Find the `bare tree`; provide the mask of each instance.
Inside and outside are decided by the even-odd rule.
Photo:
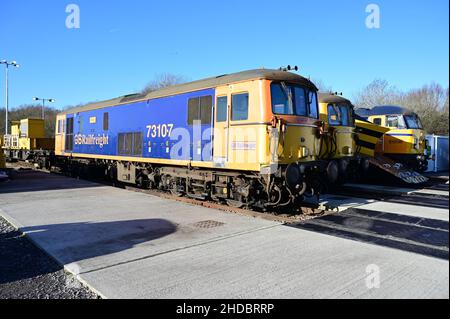
[[[404,106],[410,109],[419,115],[426,131],[431,134],[448,134],[448,88],[444,89],[440,84],[432,83],[429,85],[425,85],[419,89],[414,89],[410,91],[405,95]]]
[[[447,135],[449,131],[448,110],[448,88],[444,89],[441,85],[434,83],[425,85],[418,89],[412,89],[407,92],[401,92],[395,87],[390,85],[387,80],[376,79],[355,95],[353,101],[356,107],[371,108],[378,105],[399,105],[411,110],[418,114],[424,126],[425,131],[430,134],[434,134]]]
[[[358,108],[371,108],[378,105],[398,105],[403,103],[404,95],[396,87],[392,86],[385,80],[380,79],[376,79],[355,95],[353,99],[354,105]]]
[[[14,108],[9,111],[9,117],[10,121],[18,121],[23,119],[32,118],[41,118],[42,109],[40,105],[21,105],[21,106]],[[56,118],[56,114],[60,111],[56,109],[49,107],[45,107],[45,133],[46,137],[54,137]],[[0,135],[4,134],[5,130],[5,120],[4,116],[0,116]],[[0,114],[4,114],[5,110],[4,108],[0,109]],[[11,125],[11,122],[8,123]]]
[[[316,86],[319,90],[321,92],[325,92],[323,93],[329,92],[333,92],[333,90],[332,86],[327,85],[324,81],[318,78],[316,79],[312,78],[311,80]]]
[[[155,79],[150,82],[141,92],[142,94],[146,94],[156,90],[182,83],[186,82],[186,79],[182,76],[169,73],[164,73],[156,76]]]

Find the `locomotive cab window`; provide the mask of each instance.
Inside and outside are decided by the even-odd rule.
[[[57,134],[62,134],[63,132],[63,120],[58,120],[57,123]]]
[[[398,116],[387,116],[386,121],[388,127],[390,127],[397,128],[398,126]]]
[[[294,113],[294,106],[292,102],[292,99],[288,100],[288,94],[290,94],[290,92],[286,92],[280,84],[275,84],[274,82],[271,86],[272,108],[273,113],[278,114],[286,114],[293,115]]]
[[[347,105],[339,105],[329,104],[328,107],[329,124],[335,126],[352,126],[352,121],[350,107]]]
[[[297,85],[291,84],[272,82],[271,87],[272,111],[274,114],[287,115],[308,116],[306,117],[318,118],[318,109],[317,96],[316,92],[308,90],[303,87]]]
[[[386,126],[389,127],[402,129],[406,128],[406,125],[402,115],[393,115],[391,116],[386,116]]]
[[[422,123],[421,122],[419,118],[415,115],[405,115],[404,118],[406,122],[407,127],[410,129],[423,129]]]
[[[187,125],[193,125],[195,121],[201,121],[201,124],[211,124],[212,110],[212,95],[207,95],[209,96],[204,96],[192,98],[188,99],[188,114]]]
[[[65,150],[68,151],[72,151],[73,149],[73,128],[74,118],[72,117],[66,119],[66,131],[65,146]]]
[[[314,91],[309,90],[308,93],[308,116],[314,118],[318,118],[318,108],[317,97],[317,93]]]
[[[217,119],[216,117],[217,122],[223,122],[227,121],[227,113],[228,103],[227,96],[221,96],[217,98]]]
[[[232,97],[232,112],[231,119],[232,121],[236,121],[247,120],[248,118],[249,93],[241,93],[239,94],[233,94]]]
[[[379,125],[381,126],[382,122],[381,118],[375,118],[373,121],[374,124]]]

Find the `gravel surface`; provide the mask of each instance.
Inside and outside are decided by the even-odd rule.
[[[78,280],[68,273],[64,272],[63,268],[31,242],[23,235],[2,218],[0,216],[0,299],[12,298],[13,299],[97,299],[97,295],[92,292],[81,284]]]

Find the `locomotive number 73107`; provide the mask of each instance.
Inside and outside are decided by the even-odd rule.
[[[162,124],[154,125],[156,124],[152,125],[148,125],[146,126],[147,130],[147,138],[166,137],[170,136],[173,128],[174,124]]]

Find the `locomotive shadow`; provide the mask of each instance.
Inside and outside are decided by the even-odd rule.
[[[324,216],[314,219],[292,226],[297,228],[329,235],[363,242],[420,254],[447,260],[449,260],[449,222],[447,221],[423,218],[354,208],[350,208],[341,213]]]
[[[61,264],[66,265],[88,259],[112,254],[127,250],[141,244],[147,244],[152,241],[169,235],[177,231],[177,225],[165,219],[142,219],[140,220],[128,220],[109,222],[89,222],[42,225],[22,228],[18,231],[25,233],[30,239]],[[7,270],[4,275],[0,274],[0,284],[17,280],[34,277],[62,269],[62,267],[56,264],[51,267],[41,267],[35,263],[35,259],[30,259],[23,272],[17,272],[13,269]],[[0,234],[0,243],[5,243],[7,239],[20,233],[16,231],[15,233]]]
[[[104,185],[84,180],[79,180],[60,175],[31,170],[19,170],[9,172],[9,180],[0,183],[0,194],[42,191],[51,190],[59,190],[70,189],[87,188],[100,187]]]

